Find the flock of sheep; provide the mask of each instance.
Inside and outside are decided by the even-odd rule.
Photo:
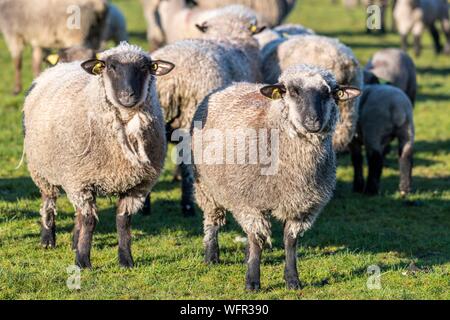
[[[286,256],[285,277],[287,288],[300,289],[296,260],[297,238],[312,226],[319,213],[332,197],[336,182],[336,152],[350,151],[354,170],[354,192],[378,194],[384,158],[393,139],[399,140],[400,192],[404,195],[410,192],[414,137],[413,109],[417,88],[414,62],[404,51],[392,48],[378,51],[363,69],[351,50],[337,39],[317,35],[313,30],[294,24],[279,25],[295,4],[295,0],[266,0],[197,1],[196,5],[180,0],[141,0],[149,26],[148,38],[160,48],[151,53],[124,42],[109,50],[100,49],[107,40],[127,40],[125,19],[117,8],[103,0],[44,0],[27,5],[27,0],[0,0],[0,26],[13,58],[16,69],[15,92],[21,91],[21,54],[26,42],[33,46],[33,67],[36,77],[27,93],[23,110],[24,150],[31,176],[42,194],[41,221],[41,243],[46,248],[55,246],[56,199],[62,188],[76,209],[73,243],[77,266],[91,268],[90,251],[97,218],[96,195],[118,195],[117,226],[119,242],[119,262],[121,266],[132,267],[131,242],[131,217],[141,209],[150,210],[149,194],[162,171],[169,138],[180,130],[192,136],[193,162],[179,164],[182,190],[181,208],[184,215],[194,215],[195,201],[204,213],[205,262],[219,263],[218,231],[225,223],[226,212],[231,212],[248,236],[246,289],[260,289],[260,259],[264,244],[270,241],[270,215],[284,223],[284,245]],[[262,174],[265,163],[228,164],[199,162],[194,148],[204,152],[211,147],[208,142],[198,143],[207,130],[266,129],[277,133],[277,174]],[[67,6],[76,3],[82,14],[81,29],[66,29]],[[43,53],[48,48],[59,49],[59,62],[38,76]],[[363,145],[366,151],[369,170],[367,181],[363,177]],[[266,155],[274,152],[269,143],[257,152]],[[244,155],[249,156],[252,151],[244,141]],[[421,3],[447,3],[441,0],[422,0]],[[398,7],[414,2],[397,0]],[[428,8],[413,7],[426,15]]]

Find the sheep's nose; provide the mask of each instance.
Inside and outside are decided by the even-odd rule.
[[[306,128],[308,132],[315,133],[319,131],[320,131],[322,125],[320,119],[317,117],[311,118],[313,117],[307,117],[303,122],[304,127]]]
[[[118,99],[121,104],[126,107],[131,107],[135,105],[137,101],[135,92],[132,90],[124,90],[120,92]]]

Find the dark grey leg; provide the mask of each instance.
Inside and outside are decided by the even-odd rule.
[[[419,35],[414,35],[414,50],[416,57],[419,57],[421,54],[421,48],[422,50],[421,43],[421,36]]]
[[[246,289],[254,291],[260,289],[260,266],[262,251],[262,245],[257,241],[256,237],[252,234],[248,234],[249,251],[249,255],[247,265],[248,269],[246,275]]]
[[[82,218],[81,210],[78,208],[77,207],[76,217],[75,215],[74,223],[73,236],[72,245],[72,249],[75,250],[77,249],[80,231],[81,230]]]
[[[351,144],[350,143],[351,158],[354,170],[353,188],[353,192],[363,193],[364,189],[364,185],[363,166],[362,145],[354,138]]]
[[[401,46],[402,50],[406,52],[408,49],[408,36],[406,33],[405,35],[401,35]]]
[[[412,169],[413,165],[413,139],[411,134],[412,130],[408,130],[408,133],[404,132],[399,138],[399,160],[400,178],[399,189],[402,195],[405,195],[411,192]]]
[[[118,248],[119,262],[120,266],[129,268],[134,266],[133,259],[131,253],[131,215],[127,214],[123,215],[116,215],[116,225],[119,239]]]
[[[151,193],[149,193],[145,200],[143,207],[141,211],[143,215],[151,215]]]
[[[220,226],[216,224],[205,224],[204,229],[204,233],[205,259],[205,263],[211,264],[215,264],[219,263],[219,252],[218,235]]]
[[[43,203],[40,211],[41,217],[41,245],[45,248],[54,248],[56,245],[56,226],[55,222],[56,210],[56,196],[47,196],[43,194],[42,199]]]
[[[292,222],[287,221],[284,226],[284,236],[285,258],[285,265],[284,276],[286,283],[287,288],[297,290],[301,288],[297,268],[297,241],[298,235],[292,234],[291,230],[292,230],[291,226]]]
[[[19,94],[22,90],[22,54],[20,53],[19,55],[13,58],[14,64],[14,87],[13,94],[15,95]]]
[[[80,222],[81,227],[79,233],[76,254],[76,265],[82,268],[87,268],[91,269],[92,267],[90,259],[90,253],[92,244],[93,234],[97,223],[95,199],[93,196],[84,206],[81,210],[82,213],[80,218]]]
[[[429,26],[429,28],[430,32],[433,39],[435,51],[436,54],[438,54],[442,52],[442,46],[440,42],[439,32],[438,31],[434,23]]]
[[[381,151],[371,150],[366,148],[368,163],[369,173],[365,193],[369,195],[374,195],[378,194],[379,190],[380,179],[381,177],[383,165],[383,157]]]
[[[182,198],[181,202],[182,212],[184,216],[195,216],[194,195],[194,180],[193,176],[192,167],[183,163],[179,165],[182,177]]]

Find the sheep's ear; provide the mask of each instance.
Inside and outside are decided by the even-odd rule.
[[[361,90],[355,87],[349,86],[339,86],[339,87],[334,93],[334,97],[336,101],[345,101],[349,100],[354,99],[361,95]]]
[[[208,29],[208,27],[207,22],[203,22],[201,25],[197,24],[195,24],[195,25],[199,31],[203,32],[201,33],[206,33]]]
[[[284,85],[280,84],[273,84],[275,85],[270,85],[262,87],[260,90],[261,94],[273,100],[277,100],[282,98],[282,96],[286,93],[286,89]]]
[[[47,56],[45,60],[46,60],[46,62],[53,66],[57,64],[60,58],[58,54],[51,54]]]
[[[175,66],[173,63],[161,60],[155,60],[157,61],[153,61],[151,65],[151,74],[158,76],[165,75],[169,73]]]
[[[89,59],[91,60],[84,61],[81,65],[82,68],[88,73],[92,75],[98,75],[102,73],[106,66],[105,62],[101,60],[95,59]]]

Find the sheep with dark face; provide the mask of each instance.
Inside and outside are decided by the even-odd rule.
[[[366,70],[374,74],[378,78],[383,80],[399,88],[407,94],[414,106],[417,91],[416,68],[414,62],[408,54],[402,50],[394,48],[387,48],[376,52],[364,68]]]
[[[133,264],[131,253],[131,216],[140,209],[146,196],[157,180],[163,167],[166,149],[164,122],[156,92],[155,75],[167,74],[173,67],[171,63],[152,60],[150,56],[138,47],[122,43],[121,45],[100,54],[99,59],[93,59],[83,62],[63,63],[48,69],[35,80],[24,104],[25,152],[31,177],[41,191],[43,202],[40,213],[42,218],[41,242],[44,247],[55,247],[55,230],[56,200],[60,188],[64,189],[69,199],[76,209],[76,218],[73,241],[73,247],[76,252],[76,265],[85,268],[91,268],[90,253],[92,239],[97,220],[96,194],[118,195],[117,224],[119,239],[119,264],[130,268]]]
[[[391,85],[374,84],[365,86],[363,92],[360,105],[360,114],[358,124],[358,130],[356,135],[350,146],[352,161],[354,168],[354,175],[353,190],[356,192],[363,192],[369,195],[376,195],[379,191],[380,180],[382,173],[383,163],[386,148],[392,140],[398,139],[399,145],[399,151],[400,181],[399,188],[402,195],[408,194],[411,190],[411,182],[413,155],[414,134],[413,107],[410,100],[403,91]],[[363,167],[362,146],[366,147],[365,148],[369,170],[367,182],[365,185],[363,174]]]
[[[281,74],[278,84],[269,85],[238,83],[209,95],[198,107],[191,129],[193,140],[192,147],[196,184],[196,199],[204,214],[204,231],[205,259],[206,263],[217,263],[219,259],[218,234],[220,226],[225,225],[225,212],[230,211],[248,236],[248,268],[245,288],[252,290],[260,289],[260,261],[263,245],[269,239],[271,227],[268,216],[273,216],[284,223],[284,241],[286,256],[285,280],[288,288],[296,289],[300,287],[296,265],[296,251],[298,235],[309,229],[322,209],[331,198],[335,185],[336,164],[332,141],[333,132],[339,116],[338,101],[353,98],[359,94],[359,89],[339,86],[331,72],[309,66],[301,65],[290,67]],[[259,158],[254,162],[244,162],[228,161],[243,144],[228,135],[229,130],[236,132],[256,131],[256,135],[249,135],[241,153],[242,159],[249,159],[257,153]],[[206,138],[209,133],[220,134],[227,147],[225,160],[223,150],[210,151],[217,146],[215,139]],[[263,155],[270,155],[272,161],[262,160]],[[229,146],[233,147],[229,153]]]

